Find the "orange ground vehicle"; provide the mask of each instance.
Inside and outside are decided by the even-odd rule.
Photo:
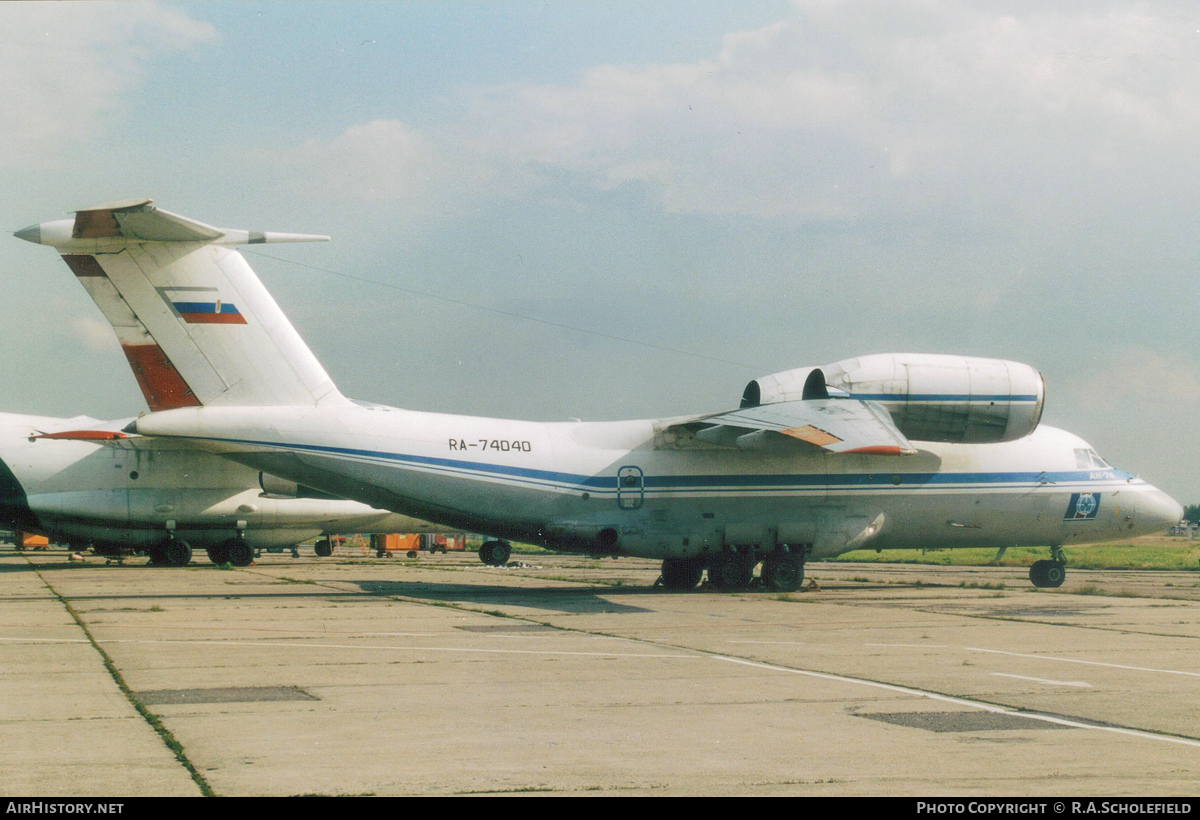
[[[461,533],[423,533],[419,534],[377,534],[372,536],[372,546],[378,558],[390,554],[405,553],[407,557],[414,558],[423,550],[432,553],[454,551],[462,551],[466,549],[466,536]]]
[[[15,544],[18,551],[23,551],[29,549],[40,550],[44,550],[48,549],[49,539],[45,536],[20,531],[15,532]]]

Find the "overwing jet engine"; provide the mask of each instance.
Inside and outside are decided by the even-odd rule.
[[[1039,372],[1027,364],[993,359],[927,354],[878,354],[843,360],[818,368],[797,368],[752,380],[745,388],[740,406],[744,408],[798,400],[822,400],[834,397],[877,403],[890,417],[897,430],[910,440],[952,443],[992,443],[1012,441],[1030,435],[1040,422],[1044,401],[1044,380]]]

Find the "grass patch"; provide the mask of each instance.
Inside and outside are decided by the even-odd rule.
[[[1131,541],[1063,547],[1068,559],[1067,564],[1070,569],[1131,569],[1183,571],[1200,571],[1200,541],[1191,539],[1149,536]],[[844,554],[833,560],[848,563],[901,563],[952,566],[1002,566],[1027,567],[1035,561],[1049,558],[1049,547],[1015,547],[1007,550],[1000,561],[995,560],[997,551],[993,548],[885,550],[879,553],[872,550],[858,550]]]

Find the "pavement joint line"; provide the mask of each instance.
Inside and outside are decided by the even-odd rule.
[[[945,695],[897,685],[807,670],[803,670],[732,657],[683,647],[678,649],[699,656],[764,669],[882,689],[996,713],[1018,716],[1069,727],[1120,734],[1133,737],[1200,748],[1200,740],[1150,732],[1124,727],[1098,724],[1016,709],[1009,707]],[[626,636],[610,635],[621,640],[654,646],[661,646],[655,642]],[[437,605],[433,603],[400,595],[390,594],[385,597],[421,604]],[[600,634],[550,624],[544,624],[554,628],[581,634]],[[540,623],[527,617],[506,614],[502,616],[534,623]],[[1138,671],[1172,671],[1168,670],[1139,670],[1135,667],[1124,667]],[[481,612],[470,607],[462,607],[467,611]],[[973,651],[1000,651],[966,648]],[[1200,674],[1180,672],[1176,674],[1196,675]],[[1044,656],[1029,655],[1038,659]],[[480,614],[495,614],[487,611]],[[1021,653],[1002,653],[1017,655]]]
[[[693,655],[686,651],[667,653],[591,652],[554,650],[442,647],[399,645],[394,646],[315,643],[284,643],[248,641],[146,639],[108,639],[96,642],[104,644],[152,644],[234,646],[253,648],[341,649],[358,650],[430,652],[538,655],[597,657],[612,657],[659,659],[694,659]]]
[[[1200,677],[1200,672],[1144,667],[1061,657],[973,647],[964,647],[969,651],[1065,663],[1070,663],[1134,671],[1195,677]]]
[[[1127,736],[1200,748],[1200,740],[1163,734],[1117,726],[1099,724],[1017,709],[970,699],[940,694],[904,686],[833,674],[799,669],[715,654],[708,654],[714,659],[740,665],[874,688],[907,695],[930,699],[940,702],[1001,714],[1022,717],[1068,727],[1119,734]]]
[[[605,657],[629,657],[706,658],[766,670],[816,678],[878,689],[994,713],[1022,717],[1072,728],[1107,732],[1149,740],[1200,748],[1200,740],[1111,725],[1107,725],[1029,711],[897,685],[821,672],[792,668],[683,647],[679,647],[681,653],[663,656],[613,653],[569,653],[523,650],[469,649],[446,648],[442,651],[524,654],[575,654]],[[541,623],[525,616],[479,610],[468,606],[451,606],[466,611],[532,623]],[[388,593],[382,597],[430,606],[444,606],[448,604]],[[625,636],[608,635],[621,640],[662,648],[652,641]],[[604,634],[547,624],[553,628],[582,635]],[[967,647],[968,650],[1017,655],[1021,654]],[[1174,670],[1139,669],[1135,667],[1119,667],[1137,671],[1170,672]],[[396,647],[358,647],[351,645],[343,648],[393,649]],[[314,585],[337,589],[333,584],[318,582]],[[281,644],[288,647],[315,646],[311,644]],[[426,647],[411,647],[419,651],[436,651]],[[255,642],[245,642],[245,646],[268,645]],[[1174,672],[1179,674],[1200,676],[1200,673]],[[163,641],[167,643],[196,643],[181,641]],[[1029,655],[1028,657],[1045,659],[1045,656]]]
[[[206,780],[189,760],[183,747],[157,716],[142,704],[128,685],[113,661],[96,640],[67,598],[56,590],[43,575],[39,568],[30,561],[34,571],[46,588],[62,605],[84,634],[87,640],[100,657],[105,668],[116,685],[138,715],[142,717],[180,764],[188,773],[199,789],[202,796],[216,796]]]
[[[1065,681],[1049,679],[999,672],[989,672],[990,675],[1040,683],[1049,685],[1066,686],[1084,688],[1092,688],[1091,684],[1085,681]]]

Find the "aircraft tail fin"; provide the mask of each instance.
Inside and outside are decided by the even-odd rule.
[[[112,325],[151,411],[202,405],[299,405],[346,401],[247,262],[232,246],[270,242],[327,241],[329,237],[221,229],[153,207],[149,199],[121,201],[78,211],[74,219],[45,223],[15,233],[21,239],[55,247]]]

